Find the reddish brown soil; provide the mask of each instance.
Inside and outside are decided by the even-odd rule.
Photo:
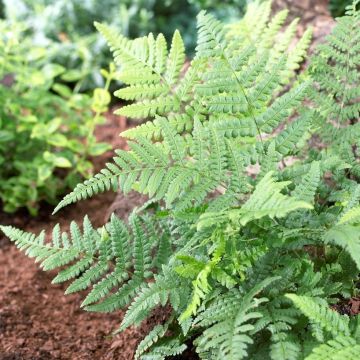
[[[332,309],[336,310],[338,312],[343,315],[354,316],[358,315],[360,312],[360,298],[355,297],[350,299],[342,301],[337,304],[332,306]]]
[[[27,258],[12,246],[0,249],[0,266],[2,270],[0,274],[0,359],[32,359],[127,359],[131,359],[136,344],[142,335],[142,331],[138,329],[130,329],[124,333],[113,337],[109,335],[121,321],[122,313],[102,314],[88,313],[78,308],[82,298],[80,294],[63,296],[65,286],[57,286],[51,285],[52,274],[42,272]]]
[[[132,328],[121,334],[111,337],[111,333],[121,323],[122,313],[103,314],[87,313],[79,308],[83,296],[79,294],[64,296],[65,286],[50,285],[54,273],[43,273],[34,262],[19,251],[0,234],[0,360],[80,359],[132,359],[136,344],[150,325],[145,324],[141,329]],[[106,193],[68,207],[54,216],[50,216],[52,208],[45,205],[36,219],[31,217],[24,211],[10,216],[0,212],[0,223],[14,225],[23,229],[37,233],[43,229],[50,230],[58,221],[66,230],[70,220],[81,222],[84,215],[88,214],[95,226],[101,226],[116,196],[114,193]],[[110,142],[115,148],[124,147],[124,141],[117,135],[128,126],[125,119],[109,115],[107,123],[97,130],[99,140]],[[113,152],[109,152],[94,162],[98,171],[111,157]],[[128,205],[118,212],[120,216],[131,210]],[[154,319],[150,319],[149,323],[154,323]]]

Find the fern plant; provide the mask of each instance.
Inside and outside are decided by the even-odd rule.
[[[312,58],[309,73],[314,80],[314,86],[310,88],[309,97],[313,105],[302,111],[304,118],[311,117],[315,119],[313,136],[318,144],[310,150],[309,161],[321,159],[332,162],[337,158],[338,163],[331,174],[327,174],[328,181],[321,183],[321,193],[328,201],[347,203],[348,210],[355,207],[347,216],[355,216],[358,197],[359,166],[358,161],[358,122],[360,111],[359,103],[360,79],[359,75],[360,57],[359,37],[357,29],[360,20],[358,6],[360,2],[354,1],[352,5],[346,7],[346,15],[341,18],[337,19],[337,24],[324,43],[318,46],[315,54]],[[343,228],[345,233],[349,234],[350,229]],[[342,225],[346,225],[347,221],[345,217]],[[356,235],[352,233],[352,239]]]
[[[138,191],[147,195],[155,201],[165,199],[168,207],[175,207],[176,211],[199,205],[207,195],[221,185],[227,191],[222,198],[234,199],[233,193],[247,182],[241,180],[247,166],[252,162],[265,162],[267,153],[272,152],[274,156],[291,154],[293,146],[302,136],[309,123],[305,121],[296,124],[296,133],[287,128],[280,139],[264,142],[263,138],[285,121],[305,96],[308,82],[301,82],[272,102],[273,97],[280,92],[302,58],[310,36],[308,31],[288,58],[285,54],[294,34],[293,30],[281,36],[281,46],[273,46],[278,31],[273,31],[285,21],[285,16],[278,17],[268,25],[265,19],[263,39],[256,46],[248,44],[248,39],[244,40],[244,47],[239,49],[233,45],[242,40],[232,31],[227,31],[222,24],[211,16],[201,12],[198,17],[199,38],[196,56],[184,74],[180,76],[185,59],[184,46],[179,33],[175,31],[169,54],[162,34],[155,39],[153,35],[132,41],[125,38],[104,25],[96,25],[109,42],[117,63],[121,65],[120,79],[129,86],[119,90],[114,94],[125,100],[137,100],[132,104],[122,107],[117,114],[135,118],[154,119],[121,134],[128,138],[131,152],[118,151],[114,162],[93,178],[79,186],[60,203],[56,210],[77,200],[85,198],[106,189],[119,187],[126,193],[136,185]],[[259,9],[269,8],[269,3],[264,3]],[[264,12],[266,20],[270,12]],[[211,206],[217,206],[218,199]],[[232,172],[234,176],[224,176]]]
[[[332,151],[341,155],[344,161],[352,165],[351,171],[354,176],[358,176],[359,170],[356,160],[358,156],[358,135],[360,107],[359,99],[360,91],[360,78],[359,74],[360,62],[360,55],[359,34],[357,30],[360,25],[359,11],[355,10],[360,1],[356,1],[351,5],[347,7],[346,15],[341,18],[337,19],[337,25],[328,37],[326,42],[318,47],[317,54],[313,59],[310,71],[315,83],[311,98],[316,104],[314,111],[316,117],[321,126],[319,134],[325,147],[330,145]]]
[[[113,216],[108,224],[96,231],[85,218],[82,233],[74,223],[69,235],[55,228],[51,242],[46,242],[44,234],[36,236],[11,227],[1,227],[2,231],[30,256],[40,261],[44,270],[61,268],[53,282],[71,281],[67,293],[91,288],[82,305],[86,310],[105,312],[128,306],[118,332],[139,324],[156,308],[165,307],[170,310],[167,321],[156,325],[138,345],[135,359],[163,359],[183,353],[190,340],[201,359],[318,359],[328,350],[334,359],[341,355],[359,356],[357,322],[334,313],[329,306],[357,294],[356,285],[360,268],[359,243],[359,210],[360,186],[340,180],[334,195],[329,193],[329,180],[343,179],[354,166],[335,153],[315,153],[308,149],[308,140],[322,125],[312,111],[299,111],[303,99],[313,93],[311,76],[296,74],[310,41],[310,30],[293,46],[296,21],[284,28],[286,10],[270,18],[270,2],[256,2],[248,8],[247,15],[237,24],[226,26],[205,12],[198,15],[198,43],[195,57],[189,65],[185,64],[184,46],[179,32],[175,32],[169,51],[161,34],[130,40],[105,25],[95,25],[107,40],[119,67],[119,77],[127,86],[117,91],[116,95],[131,102],[119,110],[119,114],[148,121],[121,134],[128,139],[129,150],[118,150],[113,162],[92,178],[79,185],[61,201],[55,210],[107,190],[137,191],[148,196],[149,200],[133,212],[127,225]],[[351,9],[348,16],[357,18],[358,14]]]
[[[318,328],[318,336],[327,337],[329,340],[325,343],[313,348],[312,352],[306,359],[310,360],[329,359],[348,359],[357,358],[360,354],[359,331],[359,321],[358,316],[351,319],[345,315],[341,315],[325,306],[322,299],[314,298],[292,294],[286,295],[305,316],[308,317],[312,324]]]

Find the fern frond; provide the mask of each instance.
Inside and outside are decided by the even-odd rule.
[[[165,338],[165,336],[173,319],[171,316],[170,318],[165,324],[157,325],[152,329],[138,345],[136,351],[135,355],[135,359],[165,359],[166,356],[173,356],[181,354],[186,348],[186,344],[181,344],[178,340],[173,337],[169,337]]]
[[[155,249],[160,249],[163,236],[170,236],[166,234],[153,234],[148,220],[134,216],[130,219],[131,231],[117,217],[113,215],[110,222],[100,231],[93,229],[89,219],[85,216],[82,233],[76,224],[72,223],[70,230],[70,236],[66,233],[61,234],[59,226],[54,226],[52,242],[45,243],[44,232],[37,237],[9,226],[2,226],[1,230],[14,242],[19,249],[24,250],[27,256],[34,257],[41,262],[41,266],[45,271],[67,266],[65,270],[60,270],[52,283],[59,283],[72,280],[66,291],[67,294],[92,288],[82,305],[88,310],[101,311],[112,311],[122,304],[127,304],[144,283],[146,279],[153,275],[152,268],[152,259],[151,255]],[[127,249],[132,247],[133,241],[133,259]],[[102,299],[106,299],[98,304],[93,304]],[[111,291],[117,289],[115,293]]]
[[[310,321],[315,323],[319,325],[327,331],[331,333],[335,337],[341,335],[348,336],[350,335],[349,326],[349,319],[346,315],[341,315],[334,310],[332,310],[310,297],[304,296],[300,296],[293,294],[287,294],[286,297],[293,301],[293,302],[300,310]]]
[[[264,154],[263,153],[259,159],[259,164],[261,165],[261,169],[260,173],[258,177],[259,180],[268,173],[271,172],[275,172],[278,170],[278,166],[281,155],[277,150],[276,152],[275,143],[276,142],[270,142],[270,143]]]
[[[348,212],[350,210],[358,205],[360,200],[360,185],[357,185],[351,192],[351,194],[346,206],[343,210],[340,215],[341,216]]]
[[[201,11],[197,16],[198,24],[198,38],[196,50],[198,58],[206,58],[219,55],[224,48],[226,44],[224,40],[225,32],[222,24],[212,16],[208,14],[207,15],[205,11]]]
[[[357,140],[346,142],[340,134],[356,134],[357,122],[360,112],[359,100],[360,86],[359,68],[360,48],[359,44],[360,36],[357,30],[360,25],[359,10],[355,10],[342,17],[337,19],[336,25],[324,43],[318,46],[317,51],[312,60],[312,64],[310,69],[316,85],[311,94],[316,106],[314,111],[323,124],[322,128],[328,130],[318,134],[327,142],[331,142],[331,146],[335,148],[335,151],[340,152],[339,148],[345,144],[351,147]]]
[[[320,181],[320,165],[318,161],[314,161],[311,165],[309,173],[303,176],[299,185],[295,189],[292,193],[292,195],[300,200],[304,201],[308,203],[313,204],[316,191],[319,185]]]
[[[162,129],[158,120],[154,118],[154,121],[148,121],[133,128],[130,128],[121,133],[121,136],[125,137],[129,139],[138,139],[145,138],[149,140],[153,139],[156,140],[162,140]],[[193,129],[193,122],[190,115],[186,113],[180,114],[173,113],[169,115],[165,118],[161,118],[166,121],[180,134],[184,133],[189,132]]]
[[[272,360],[297,360],[301,354],[302,349],[300,343],[293,339],[287,333],[283,332],[277,334],[276,339],[272,339],[273,341],[270,347],[270,355]]]
[[[282,75],[286,80],[293,75],[293,71],[299,68],[306,55],[312,39],[312,35],[313,31],[312,28],[307,28],[306,30],[294,48],[290,51],[289,56],[286,63],[287,71]]]
[[[280,218],[285,216],[291,212],[300,209],[311,209],[314,207],[305,201],[299,200],[297,198],[284,195],[280,192],[291,182],[276,182],[273,177],[273,172],[269,171],[259,182],[250,198],[242,205],[240,209],[229,210],[219,213],[207,212],[201,215],[197,224],[197,230],[204,229],[229,220],[235,224],[241,224],[241,226],[245,226],[248,222],[268,216],[271,218]]]
[[[267,50],[269,51],[269,60],[267,65],[268,69],[278,62],[285,52],[287,55],[286,63],[281,72],[281,76],[277,79],[279,84],[285,84],[294,76],[294,72],[303,60],[311,39],[311,28],[307,30],[293,48],[292,46],[296,33],[296,27],[299,19],[294,19],[288,27],[284,30],[282,29],[288,14],[288,10],[282,10],[270,18],[271,10],[271,1],[254,1],[248,5],[247,11],[243,19],[228,26],[228,30],[227,37],[232,40],[245,45],[250,44],[256,44],[260,54]]]
[[[304,359],[309,360],[332,360],[351,359],[355,359],[360,357],[360,344],[357,344],[353,338],[349,337],[341,336],[337,336],[336,338],[318,346],[314,348],[311,354]]]
[[[306,94],[306,91],[309,86],[309,82],[305,82],[292,89],[291,91],[276,99],[274,102],[264,113],[257,117],[256,122],[257,120],[258,125],[263,132],[269,133],[277,127],[284,119],[290,115],[294,107],[298,106],[304,98]]]
[[[282,53],[288,49],[290,45],[293,40],[296,33],[296,29],[300,18],[296,18],[291,21],[291,22],[286,28],[280,35],[280,37],[279,41],[277,41],[271,54],[271,61],[275,61],[279,59],[280,58]]]
[[[346,250],[355,262],[360,271],[360,227],[348,224],[341,224],[333,227],[326,232],[324,236],[325,243],[331,243],[337,245]]]
[[[249,117],[240,119],[229,115],[225,115],[223,116],[219,116],[219,118],[214,119],[213,124],[217,131],[223,134],[227,137],[232,137],[236,138],[237,137],[256,136],[257,132],[256,125],[253,120],[253,119]]]
[[[275,14],[275,15],[271,20],[268,25],[266,30],[264,32],[261,39],[262,44],[267,48],[271,48],[272,47],[274,43],[274,39],[283,25],[288,15],[288,11],[289,10],[285,9]]]
[[[123,320],[119,332],[134,324],[137,325],[148,316],[152,309],[157,306],[165,306],[168,301],[169,301],[174,310],[178,310],[180,306],[184,306],[183,299],[189,293],[183,283],[182,285],[178,276],[169,270],[163,269],[162,275],[155,275],[154,282],[143,286],[139,291],[138,294],[128,309]]]
[[[205,299],[207,294],[210,292],[211,288],[208,281],[209,274],[211,273],[213,264],[206,264],[200,271],[197,275],[195,280],[193,282],[193,294],[190,302],[184,312],[180,315],[179,321],[182,322],[186,320],[197,313],[197,310],[201,303],[201,301]]]
[[[290,212],[301,208],[310,209],[313,207],[306,202],[281,194],[281,190],[289,184],[289,182],[275,182],[273,178],[273,173],[269,171],[258,184],[255,189],[255,190],[247,202],[242,206],[240,210],[234,210],[230,217],[234,216],[238,216],[240,222],[243,226],[250,221],[261,218],[268,215],[271,218],[284,216]]]
[[[201,353],[213,350],[216,354],[216,356],[228,359],[244,359],[247,355],[247,349],[248,345],[253,343],[253,340],[249,337],[248,333],[253,329],[252,320],[261,317],[261,313],[252,310],[258,307],[268,299],[263,298],[253,298],[260,292],[275,280],[275,278],[268,278],[249,291],[247,294],[242,294],[236,290],[232,291],[227,294],[222,296],[212,304],[202,313],[198,316],[195,322],[198,326],[207,326],[206,330],[196,339],[197,351]]]
[[[167,322],[166,324],[162,325],[156,325],[145,337],[139,344],[137,347],[135,355],[135,360],[140,359],[142,355],[152,347],[158,340],[164,336],[168,329],[169,325]]]
[[[178,80],[182,66],[184,65],[185,57],[185,49],[183,41],[180,34],[178,30],[176,30],[173,36],[169,55],[165,73],[164,76],[168,84],[172,85]]]
[[[77,186],[74,191],[65,197],[56,208],[54,212],[71,203],[88,197],[100,192],[107,190],[120,188],[125,194],[136,186],[137,190],[159,200],[164,198],[169,208],[175,200],[175,206],[179,211],[202,201],[208,193],[214,191],[221,182],[226,169],[226,142],[215,129],[209,129],[206,144],[206,168],[199,157],[198,162],[190,163],[185,161],[189,149],[188,144],[164,118],[157,118],[157,122],[161,128],[164,141],[163,146],[154,146],[148,139],[138,137],[136,142],[129,142],[130,151],[118,150],[117,155],[114,159],[115,164],[108,163],[106,168],[94,177]]]
[[[356,224],[360,222],[360,206],[357,206],[352,208],[343,214],[338,221],[339,226],[340,225],[348,223],[352,224]]]
[[[171,111],[177,112],[180,108],[180,104],[177,99],[171,96],[167,96],[159,99],[149,100],[144,100],[140,102],[122,107],[114,112],[116,114],[137,119],[144,118],[153,117],[156,115],[163,115]],[[152,93],[151,97],[157,97],[156,93]]]
[[[284,131],[283,131],[275,138],[276,150],[284,156],[291,155],[298,143],[304,135],[309,129],[312,121],[311,117],[301,117],[288,125]]]
[[[180,108],[180,100],[177,95],[173,93],[174,85],[179,82],[180,71],[184,64],[185,60],[185,50],[183,42],[179,32],[175,31],[172,41],[169,54],[168,53],[166,43],[163,35],[161,34],[156,38],[151,34],[147,37],[140,38],[132,41],[117,33],[107,25],[96,23],[94,24],[110,45],[110,49],[114,54],[115,62],[121,66],[122,70],[118,78],[128,84],[128,87],[119,90],[114,94],[124,100],[141,100],[136,103],[122,107],[115,113],[134,118],[146,118],[178,111]],[[133,76],[136,72],[144,76]]]
[[[248,4],[246,13],[243,18],[238,22],[230,25],[228,35],[231,38],[239,38],[242,42],[246,41],[252,42],[256,39],[260,38],[262,34],[266,33],[267,23],[269,19],[271,11],[271,1],[255,1]],[[264,44],[267,44],[266,40]],[[280,20],[278,18],[277,22]]]
[[[30,257],[34,257],[37,261],[41,261],[41,267],[46,271],[55,269],[55,268],[69,264],[77,258],[81,257],[79,263],[69,271],[60,275],[56,282],[65,281],[76,276],[86,268],[91,265],[95,249],[93,250],[94,241],[98,242],[100,238],[99,234],[95,234],[87,217],[84,220],[84,233],[82,234],[74,231],[75,223],[72,227],[71,240],[66,233],[61,235],[59,226],[56,226],[53,233],[55,238],[51,243],[45,244],[45,234],[41,233],[38,237],[32,234],[24,232],[10,226],[1,226],[0,228],[9,239],[14,242],[17,247]],[[82,256],[82,250],[87,251],[87,256],[85,260]]]
[[[184,352],[187,347],[186,345],[182,343],[177,339],[173,337],[168,338],[164,339],[159,344],[152,347],[152,349],[141,357],[142,360],[164,360],[169,357],[173,357],[179,355]]]
[[[167,87],[162,84],[143,84],[130,87],[126,87],[116,91],[114,95],[122,99],[127,100],[137,100],[149,98],[157,98],[157,97],[167,93]]]

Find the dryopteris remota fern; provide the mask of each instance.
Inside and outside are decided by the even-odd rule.
[[[326,359],[330,360],[341,359],[356,359],[360,357],[360,339],[359,335],[360,325],[358,315],[350,320],[348,316],[340,314],[328,308],[322,299],[313,298],[304,296],[298,296],[294,294],[287,294],[287,296],[295,305],[317,328],[317,334],[321,339],[321,341],[328,340],[324,344],[314,347],[310,355],[306,357],[306,360],[319,360]]]
[[[337,23],[331,35],[327,37],[326,43],[320,45],[318,49],[318,55],[313,59],[312,72],[313,76],[320,86],[319,99],[323,105],[321,108],[321,113],[328,121],[338,125],[356,120],[359,116],[360,109],[358,100],[360,83],[359,85],[360,47],[359,43],[360,37],[358,30],[360,23],[360,18],[359,11],[355,10],[357,2],[347,8],[346,16],[337,19]]]
[[[321,126],[320,136],[323,142],[332,148],[335,153],[340,154],[345,161],[353,166],[351,172],[359,178],[360,169],[357,163],[360,129],[358,121],[360,114],[360,35],[358,30],[360,26],[360,12],[355,10],[360,1],[355,1],[352,5],[347,6],[346,16],[337,19],[337,24],[324,43],[319,46],[316,54],[313,58],[310,72],[315,81],[315,86],[311,93],[311,98],[316,104],[314,111],[318,122]]]
[[[140,323],[158,306],[171,307],[171,314],[165,324],[156,324],[136,349],[135,358],[160,360],[182,353],[190,340],[203,360],[267,359],[278,360],[322,359],[327,350],[335,360],[339,354],[358,354],[359,328],[356,321],[331,312],[330,305],[357,294],[360,266],[358,250],[360,246],[359,215],[360,186],[345,174],[355,166],[334,153],[320,153],[308,149],[307,139],[325,122],[316,122],[319,111],[301,111],[298,117],[296,113],[312,81],[296,78],[294,71],[304,56],[309,40],[309,32],[290,50],[296,26],[296,20],[283,30],[286,10],[270,19],[270,2],[255,2],[237,25],[225,26],[203,11],[198,16],[198,44],[195,57],[188,66],[184,66],[184,49],[180,35],[176,31],[169,52],[161,34],[130,41],[104,25],[96,24],[110,44],[120,69],[119,77],[127,86],[116,92],[120,98],[135,101],[119,110],[122,115],[149,120],[121,134],[129,139],[129,150],[118,150],[113,162],[92,179],[79,185],[54,210],[106,190],[136,191],[148,195],[152,202],[151,209],[148,202],[130,216],[129,227],[115,217],[102,229],[94,230],[86,219],[83,233],[73,224],[70,235],[59,235],[59,229],[55,227],[52,244],[44,244],[44,236],[36,237],[13,228],[1,227],[6,235],[42,263],[45,269],[66,265],[67,269],[61,270],[55,281],[73,280],[67,292],[93,287],[82,304],[87,310],[110,311],[129,304],[119,331]],[[336,191],[331,193],[331,180]]]
[[[247,38],[242,41],[235,30],[230,30],[210,15],[202,11],[198,17],[199,35],[195,58],[181,75],[181,68],[184,62],[184,47],[179,33],[175,32],[169,53],[161,34],[155,40],[153,34],[131,42],[104,25],[96,24],[108,41],[121,70],[119,76],[128,86],[115,93],[121,98],[136,100],[133,104],[120,108],[119,114],[137,118],[156,118],[121,134],[133,140],[128,142],[132,151],[118,151],[113,163],[93,178],[80,185],[59,204],[55,211],[73,202],[103,191],[120,187],[125,193],[134,189],[156,200],[165,199],[168,208],[174,208],[179,211],[201,204],[205,197],[220,186],[224,189],[224,197],[213,205],[214,208],[223,207],[227,202],[235,200],[233,194],[248,190],[244,179],[245,169],[250,163],[258,162],[267,167],[266,171],[272,170],[268,160],[269,156],[277,161],[281,155],[289,155],[310,124],[308,120],[299,121],[285,129],[281,137],[265,142],[263,138],[269,134],[289,117],[305,96],[308,82],[300,82],[282,95],[279,94],[299,63],[309,42],[310,32],[306,32],[296,47],[290,52],[289,47],[295,31],[286,30],[280,40],[276,40],[285,19],[285,13],[268,23],[269,13],[265,14],[263,20],[263,34],[255,44]],[[242,22],[247,26],[252,25],[246,17]],[[269,7],[269,3],[258,5],[260,9]]]

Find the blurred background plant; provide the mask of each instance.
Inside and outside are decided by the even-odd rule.
[[[194,50],[196,39],[196,16],[199,11],[204,8],[214,13],[220,18],[227,21],[239,18],[243,14],[247,0],[122,0],[70,0],[2,0],[4,5],[3,15],[12,22],[20,22],[26,25],[27,35],[31,36],[33,43],[47,48],[49,59],[72,70],[63,77],[63,81],[74,83],[75,91],[86,91],[94,87],[103,85],[103,80],[98,71],[112,60],[105,42],[95,29],[93,25],[94,21],[105,22],[112,25],[123,34],[131,38],[135,38],[152,32],[157,33],[162,32],[169,41],[175,29],[179,29],[183,35],[188,51]]]
[[[329,0],[329,9],[333,17],[340,17],[344,15],[345,14],[345,10],[347,6],[352,4],[353,0]]]
[[[97,142],[94,133],[95,126],[105,120],[100,114],[107,110],[110,99],[108,88],[115,70],[113,65],[109,72],[102,72],[106,77],[105,88],[94,89],[93,96],[77,93],[59,81],[70,73],[62,66],[51,61],[48,56],[47,48],[34,44],[30,37],[23,36],[27,28],[22,23],[10,24],[6,21],[0,21],[0,197],[5,211],[12,212],[25,205],[32,214],[36,214],[40,201],[45,200],[51,203],[56,202],[58,196],[64,192],[67,188],[71,188],[83,178],[92,175],[92,164],[89,160],[89,156],[98,156],[110,148],[108,144]]]

